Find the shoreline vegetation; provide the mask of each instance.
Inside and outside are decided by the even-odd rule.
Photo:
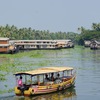
[[[100,40],[100,23],[92,23],[92,29],[86,29],[82,26],[76,30],[78,30],[78,33],[70,32],[64,32],[58,31],[60,32],[51,32],[48,30],[37,30],[30,28],[32,27],[26,28],[19,28],[19,29],[15,26],[14,25],[10,26],[11,25],[6,24],[6,26],[0,26],[0,37],[7,37],[11,39],[9,40],[58,40],[56,39],[61,40],[71,39],[75,44],[84,45],[84,40]]]

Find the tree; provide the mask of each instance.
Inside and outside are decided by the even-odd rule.
[[[92,23],[92,29],[95,30],[100,31],[100,23],[96,24],[98,23]]]

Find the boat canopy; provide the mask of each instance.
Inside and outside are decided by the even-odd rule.
[[[44,74],[51,73],[59,72],[73,70],[73,68],[71,67],[42,67],[44,68],[40,68],[30,71],[22,72],[18,72],[14,74],[15,76],[20,75],[32,75],[32,76]]]

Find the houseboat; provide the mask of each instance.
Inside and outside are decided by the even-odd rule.
[[[73,48],[74,47],[74,43],[69,39],[70,40],[56,40],[57,46],[61,48],[61,49],[64,48]]]
[[[97,40],[92,40],[90,44],[90,49],[95,49],[93,50],[97,49],[100,49],[100,42],[96,41]]]
[[[43,94],[50,93],[63,90],[65,89],[69,89],[67,88],[74,86],[75,82],[76,74],[75,69],[71,67],[42,67],[44,68],[39,68],[34,70],[23,72],[18,72],[14,74],[16,79],[15,94],[18,96],[31,96]]]
[[[37,49],[35,50],[44,49],[49,49],[47,50],[54,49],[59,49],[66,48],[70,48],[74,47],[74,45],[72,41],[70,40],[13,40],[17,47],[18,48],[22,50],[25,50],[29,49],[27,50],[34,49],[32,50]]]
[[[87,40],[84,41],[84,46],[86,47],[90,47],[91,41]]]
[[[22,50],[33,50],[46,49],[50,49],[48,50],[53,49],[60,49],[57,45],[55,40],[14,40],[14,42],[19,49]]]
[[[9,42],[9,38],[4,38],[0,37],[0,53],[13,53],[15,50],[15,46],[11,43]]]

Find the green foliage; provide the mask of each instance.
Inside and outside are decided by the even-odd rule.
[[[10,26],[8,24],[5,26],[0,26],[0,37],[7,37],[11,39],[11,40],[15,39],[16,40],[55,40],[59,39],[63,40],[70,39],[75,43],[80,44],[78,45],[82,45],[84,44],[84,40],[99,39],[100,39],[100,23],[96,24],[98,23],[93,23],[92,26],[92,30],[86,29],[82,26],[83,27],[78,28],[78,31],[80,31],[80,34],[79,34],[72,32],[60,32],[62,31],[56,32],[49,32],[49,30],[35,30],[30,27],[28,28],[21,28],[19,29],[15,26],[14,25]],[[35,55],[30,55],[33,56]]]
[[[0,73],[0,81],[5,81],[6,79],[5,80],[5,75]]]
[[[83,45],[84,44],[84,40],[100,40],[100,22],[99,24],[93,23],[92,28],[92,30],[86,29],[82,27],[77,29],[81,31],[81,33],[77,39],[78,39],[77,42],[78,40],[78,44]]]
[[[35,30],[30,27],[28,28],[21,28],[19,29],[15,26],[14,25],[10,26],[8,24],[5,26],[0,26],[0,37],[7,37],[11,39],[22,40],[49,40],[64,39],[71,39],[75,40],[76,34],[72,32],[67,32],[69,33],[64,32],[60,32],[62,31],[58,32],[53,33],[55,32],[49,32],[49,30],[42,30],[44,31],[39,30]]]
[[[0,55],[0,58],[5,58],[5,61],[7,62],[2,62],[0,65],[0,81],[6,81],[6,75],[10,74],[11,73],[15,73],[16,72],[29,70],[35,68],[32,66],[43,66],[47,65],[47,62],[42,61],[44,62],[39,61],[41,62],[34,61],[36,62],[30,61],[26,62],[26,58],[29,59],[33,58],[34,59],[40,58],[43,57],[43,54],[38,50],[34,51],[23,52],[17,53],[13,55],[8,54],[4,54]],[[21,60],[25,57],[24,61]],[[7,87],[6,84],[5,87]]]
[[[9,89],[7,90],[0,90],[0,94],[9,93],[10,93],[14,91],[14,89]]]
[[[26,52],[28,51],[24,52],[21,52],[13,54],[15,55],[11,54],[4,54],[0,55],[1,58],[9,58],[7,59],[16,58],[21,58],[25,56],[26,55],[28,57],[38,58],[39,56],[39,58],[43,56],[40,52],[41,51],[36,50],[38,51],[32,51],[34,50],[30,51]]]

